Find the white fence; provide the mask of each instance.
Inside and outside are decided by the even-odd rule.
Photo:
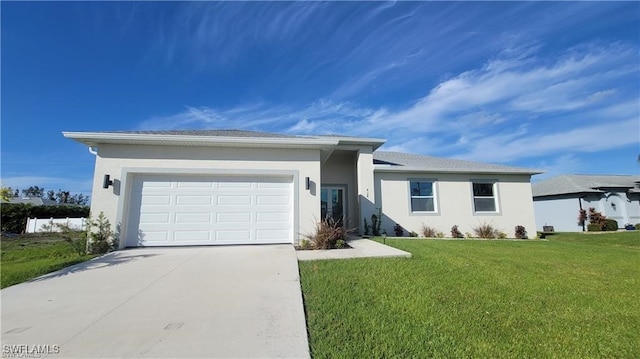
[[[25,233],[48,232],[59,232],[60,228],[54,224],[61,224],[69,226],[70,229],[77,230],[82,230],[86,229],[87,223],[87,218],[62,218],[56,219],[52,218],[46,219],[28,218]]]

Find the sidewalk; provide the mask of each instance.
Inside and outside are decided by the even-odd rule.
[[[407,252],[367,239],[358,238],[347,241],[347,244],[352,247],[348,249],[314,250],[300,250],[296,251],[297,257],[299,261],[334,259],[365,258],[369,258],[373,257],[377,258],[388,257],[400,257],[411,258],[411,253]]]

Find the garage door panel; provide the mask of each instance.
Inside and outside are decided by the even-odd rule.
[[[195,181],[180,181],[175,183],[175,187],[179,188],[190,189],[194,188],[199,189],[213,188],[214,184],[215,183],[209,182],[197,181],[193,180]]]
[[[212,196],[206,195],[199,195],[196,194],[192,195],[176,195],[176,205],[210,205],[214,202]]]
[[[140,223],[141,225],[154,224],[165,224],[169,223],[170,214],[166,213],[145,213],[140,215]]]
[[[205,242],[210,241],[210,231],[206,230],[197,231],[193,230],[187,230],[183,231],[179,230],[174,230],[174,242],[187,241],[200,241]]]
[[[216,178],[199,176],[149,176],[135,177],[132,186],[131,208],[136,207],[129,217],[134,225],[130,227],[128,246],[149,245],[245,244],[257,243],[292,243],[293,236],[292,213],[293,206],[291,177],[287,178],[223,177]],[[138,231],[141,235],[138,242]]]
[[[216,213],[216,223],[243,223],[250,222],[252,218],[252,214],[244,212],[235,212],[237,213],[229,212],[224,213]]]
[[[167,195],[147,195],[142,198],[141,205],[169,205],[171,202],[171,196]]]
[[[211,213],[209,212],[200,213],[190,212],[180,212],[175,214],[175,224],[186,223],[202,223],[211,224]]]
[[[166,231],[143,231],[141,236],[139,237],[140,241],[145,242],[167,242],[168,240],[168,232]]]
[[[281,223],[285,223],[289,221],[290,214],[287,212],[269,212],[267,213],[256,213],[256,222],[261,223],[274,223],[272,222]]]
[[[245,242],[251,240],[251,230],[217,230],[215,239],[218,241],[240,241]]]
[[[252,197],[250,196],[245,196],[239,195],[235,196],[231,195],[219,195],[217,198],[217,204],[220,205],[239,205],[244,206],[253,204],[252,203]]]
[[[249,189],[253,187],[253,183],[249,182],[236,182],[226,181],[222,181],[217,183],[219,189]]]
[[[256,200],[257,205],[285,205],[289,204],[289,200],[288,196],[270,195],[257,195],[257,202]]]
[[[281,237],[287,235],[287,231],[285,230],[273,229],[259,229],[257,230],[256,231],[256,240],[261,241],[265,241],[276,240],[279,238],[283,238]]]

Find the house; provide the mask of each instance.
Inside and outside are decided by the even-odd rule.
[[[608,218],[616,220],[621,229],[628,223],[640,223],[640,176],[620,175],[561,175],[532,184],[533,197],[536,220],[536,228],[541,231],[543,226],[553,226],[555,231],[584,231],[583,226],[578,224],[579,209],[588,210],[591,206]]]
[[[33,206],[52,205],[59,205],[56,201],[48,199],[49,198],[35,197],[21,197],[17,196],[19,197],[12,197],[6,202],[4,203],[19,204],[28,204]]]
[[[63,132],[64,136],[87,145],[96,158],[91,211],[94,216],[102,211],[114,226],[119,225],[120,247],[219,244],[296,243],[306,234],[312,233],[318,220],[329,217],[344,221],[346,226],[362,233],[364,221],[381,208],[383,228],[391,235],[396,222],[410,231],[419,231],[423,223],[436,228],[448,235],[452,225],[457,224],[463,232],[485,221],[504,231],[512,237],[515,225],[523,225],[532,231],[535,225],[530,182],[531,175],[540,172],[529,169],[399,153],[377,151],[386,141],[381,139],[340,136],[299,136],[235,130],[183,130],[177,131]]]

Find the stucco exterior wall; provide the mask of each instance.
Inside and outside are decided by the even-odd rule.
[[[583,227],[578,225],[578,218],[580,206],[578,198],[573,196],[565,196],[556,198],[552,200],[534,200],[533,204],[536,218],[536,229],[542,231],[544,225],[553,226],[555,231],[560,232],[581,232]],[[583,200],[583,208],[588,210],[589,202]]]
[[[315,219],[320,218],[320,187],[321,179],[319,150],[295,149],[286,149],[207,147],[124,145],[105,145],[99,146],[95,165],[91,211],[94,216],[102,211],[114,226],[119,223],[123,226],[121,233],[126,233],[126,220],[128,213],[128,187],[131,179],[136,173],[195,174],[214,175],[218,174],[267,175],[293,175],[294,181],[294,217],[297,209],[298,216],[294,222],[298,224],[294,231],[294,237],[300,238],[300,234],[310,233],[314,229]],[[109,174],[114,182],[114,186],[107,189],[102,188],[104,174]],[[310,177],[311,185],[309,190],[305,189],[305,177]]]
[[[535,236],[535,224],[530,181],[530,175],[487,175],[420,173],[403,173],[375,172],[376,198],[375,207],[382,208],[383,216],[383,227],[389,235],[394,235],[393,226],[397,222],[408,231],[414,231],[420,233],[423,224],[435,228],[450,238],[450,231],[452,226],[457,224],[462,233],[473,232],[472,228],[486,222],[503,231],[511,238],[515,236],[514,230],[516,225],[524,225],[530,237]],[[409,183],[410,179],[429,179],[435,181],[437,208],[437,213],[412,213],[410,204]],[[499,211],[495,213],[475,213],[473,207],[472,180],[497,180],[496,192]]]
[[[356,228],[358,225],[358,219],[359,215],[356,177],[354,168],[355,164],[355,152],[335,151],[321,167],[321,186],[344,186],[346,190],[346,219],[348,228]]]
[[[555,230],[561,232],[572,231],[570,232],[582,231],[582,227],[577,225],[577,220],[579,208],[578,198],[582,197],[582,208],[586,210],[592,207],[596,210],[609,218],[617,221],[620,230],[628,223],[635,224],[640,222],[640,196],[636,194],[628,194],[625,192],[606,192],[608,193],[573,194],[543,197],[536,198],[534,201],[534,207],[536,215],[537,230],[541,230],[543,224],[553,225]],[[611,205],[615,203],[615,207]]]

